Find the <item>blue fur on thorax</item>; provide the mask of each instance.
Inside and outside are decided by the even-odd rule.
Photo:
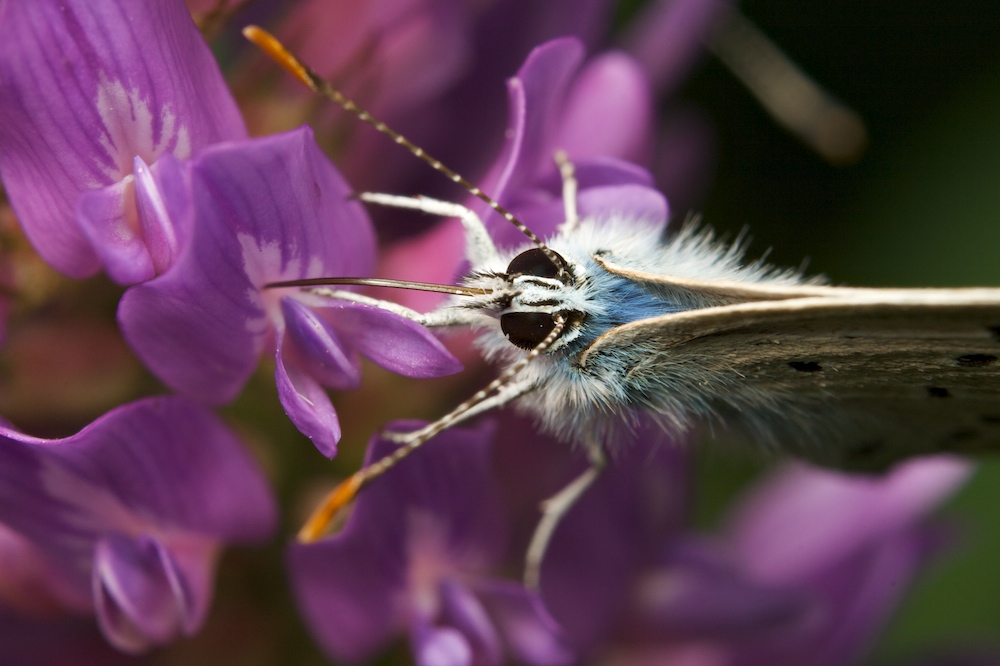
[[[590,278],[596,302],[594,312],[588,314],[581,327],[580,335],[566,347],[566,351],[572,354],[583,350],[603,334],[616,327],[635,321],[675,312],[685,309],[683,304],[667,299],[662,291],[656,290],[628,278],[608,272],[596,264]]]

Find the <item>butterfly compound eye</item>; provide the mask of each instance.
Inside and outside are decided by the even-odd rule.
[[[537,277],[554,278],[559,274],[559,268],[549,257],[542,248],[533,248],[519,254],[511,260],[507,270],[508,276],[521,275],[528,275]]]
[[[555,326],[555,322],[551,314],[542,312],[514,312],[503,314],[500,321],[502,331],[513,345],[525,350],[532,350],[539,344],[551,333]]]

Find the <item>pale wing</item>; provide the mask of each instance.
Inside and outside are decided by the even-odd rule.
[[[1000,452],[1000,289],[910,290],[829,290],[832,295],[747,303],[687,311],[634,322],[609,331],[584,351],[578,360],[584,372],[619,367],[630,400],[654,411],[687,411],[683,418],[713,417],[749,431],[756,439],[822,463],[851,468],[880,468],[904,457],[937,451]]]

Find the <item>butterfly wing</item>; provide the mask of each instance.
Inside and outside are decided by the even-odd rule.
[[[1000,289],[826,289],[824,295],[723,305],[636,321],[609,331],[587,348],[577,360],[584,371],[604,372],[617,366],[630,402],[681,423],[707,418],[743,430],[765,445],[800,455],[819,463],[853,469],[880,469],[909,456],[946,451],[973,453],[1000,449]]]

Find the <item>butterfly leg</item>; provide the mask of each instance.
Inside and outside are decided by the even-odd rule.
[[[565,220],[559,227],[558,232],[562,234],[568,234],[575,230],[579,223],[579,218],[577,197],[578,191],[578,182],[575,176],[575,167],[564,150],[557,150],[553,156],[560,173],[562,181],[562,192]]]
[[[445,306],[427,313],[421,313],[391,301],[373,298],[356,292],[323,287],[311,288],[311,292],[323,297],[367,305],[379,308],[428,327],[468,326],[477,323],[481,320],[481,316],[474,312]]]
[[[540,568],[550,541],[560,522],[579,499],[590,487],[598,477],[606,465],[606,458],[600,445],[595,441],[587,441],[586,446],[590,467],[555,495],[542,502],[542,516],[533,534],[526,553],[524,577],[524,584],[529,589],[538,590],[540,582]]]
[[[468,260],[475,265],[499,260],[499,253],[480,217],[472,210],[462,205],[421,196],[412,197],[366,192],[359,195],[359,200],[384,206],[418,210],[428,214],[459,218],[466,232],[466,251]]]

